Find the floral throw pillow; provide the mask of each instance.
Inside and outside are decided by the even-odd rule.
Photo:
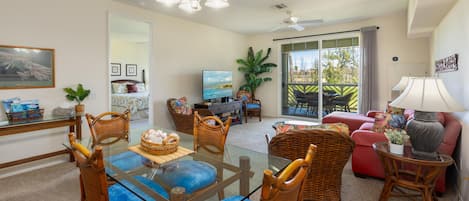
[[[192,110],[191,106],[187,103],[187,99],[186,97],[182,97],[178,99],[177,99],[171,103],[171,105],[175,111],[176,113],[181,114],[188,115],[192,114]]]
[[[342,123],[331,123],[316,125],[304,125],[286,124],[283,122],[279,122],[275,124],[276,128],[276,132],[277,134],[284,133],[290,130],[306,130],[313,129],[328,130],[332,130],[345,135],[349,135],[349,129],[347,125]]]
[[[376,132],[380,133],[384,133],[385,129],[404,129],[406,125],[406,120],[404,115],[403,114],[403,109],[399,109],[397,110],[391,110],[394,112],[390,113],[378,113],[375,117],[375,122],[373,126],[373,131]]]

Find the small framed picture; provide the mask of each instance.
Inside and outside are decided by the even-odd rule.
[[[126,76],[137,76],[137,64],[126,64]]]
[[[111,63],[111,76],[121,76],[121,64],[119,63]]]

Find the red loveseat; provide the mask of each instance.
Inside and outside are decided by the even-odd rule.
[[[387,140],[383,133],[372,132],[373,122],[367,119],[362,115],[354,114],[357,118],[352,121],[348,121],[353,115],[348,116],[348,118],[337,118],[341,115],[333,117],[325,117],[329,123],[333,119],[346,124],[350,124],[355,126],[359,123],[359,119],[364,120],[359,128],[352,132],[351,136],[356,145],[352,155],[352,170],[356,176],[369,176],[379,178],[384,178],[384,170],[378,156],[372,148],[372,144],[378,142],[387,141]],[[438,152],[449,155],[452,155],[456,146],[462,127],[458,119],[456,119],[451,113],[438,113],[438,118],[440,122],[445,128],[443,141],[438,150]],[[435,190],[442,193],[446,191],[446,170],[445,173],[440,176],[436,184]],[[412,118],[413,114],[410,110],[406,110],[405,114]],[[376,112],[369,112],[366,117],[370,118],[376,114]],[[333,112],[330,116],[334,116]]]

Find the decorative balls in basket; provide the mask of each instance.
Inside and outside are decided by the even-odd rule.
[[[141,140],[140,144],[142,149],[147,152],[151,154],[158,155],[163,155],[172,153],[177,151],[177,150],[179,143],[179,137],[177,134],[173,133],[168,134],[160,130],[148,129],[150,130],[145,131],[141,136]]]

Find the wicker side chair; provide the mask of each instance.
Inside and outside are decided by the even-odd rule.
[[[349,159],[354,147],[354,143],[348,134],[342,134],[335,131],[322,129],[310,129],[306,130],[292,130],[278,134],[271,139],[268,146],[270,154],[294,160],[303,157],[306,153],[311,143],[317,145],[317,152],[311,166],[311,170],[306,180],[303,195],[305,200],[320,200],[337,201],[341,200],[341,186],[342,172],[345,165]]]
[[[172,106],[172,102],[178,100],[174,98],[171,98],[167,100],[167,107],[170,114],[174,122],[177,131],[189,134],[193,134],[193,129],[194,115],[192,114],[188,115],[184,114],[180,114],[176,112]],[[214,114],[207,109],[195,109],[192,111],[198,111],[199,115],[204,116],[213,116]]]
[[[245,121],[247,123],[248,116],[250,117],[255,116],[259,117],[259,121],[262,121],[262,105],[260,100],[258,99],[253,98],[251,92],[244,90],[239,90],[236,96],[238,100],[242,100],[243,104],[243,109]]]

